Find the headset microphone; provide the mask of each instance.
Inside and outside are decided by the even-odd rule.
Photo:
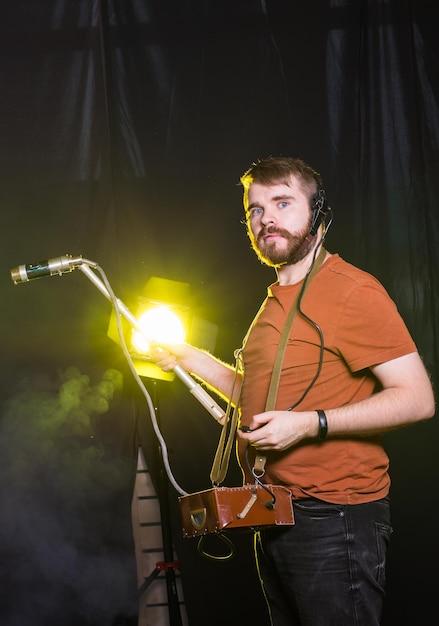
[[[331,213],[331,210],[326,199],[326,194],[324,189],[319,188],[317,192],[313,195],[311,202],[312,216],[311,224],[309,232],[311,236],[315,236],[320,225],[325,220],[328,213]]]

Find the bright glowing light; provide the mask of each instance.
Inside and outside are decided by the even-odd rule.
[[[184,341],[186,333],[184,326],[180,318],[169,308],[165,306],[157,306],[146,311],[137,319],[138,323],[143,332],[139,330],[134,330],[132,338],[132,344],[137,354],[148,354],[150,347],[150,343],[160,344],[173,343],[180,343]]]

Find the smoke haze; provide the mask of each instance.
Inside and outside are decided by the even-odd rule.
[[[95,385],[74,366],[57,375],[55,381],[44,375],[22,381],[18,393],[6,401],[0,425],[0,545],[2,598],[0,602],[0,622],[8,626],[38,626],[88,624],[107,626],[114,623],[115,616],[134,614],[136,582],[134,551],[131,544],[129,503],[133,485],[133,461],[130,456],[116,455],[105,445],[106,420],[112,403],[122,394],[123,378],[120,372],[109,368]]]

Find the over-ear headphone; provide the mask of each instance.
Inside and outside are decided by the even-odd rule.
[[[309,232],[311,236],[315,236],[320,225],[326,218],[327,214],[331,212],[331,210],[326,199],[326,194],[324,189],[319,187],[316,193],[312,196],[311,200],[311,204],[312,216],[310,230]]]

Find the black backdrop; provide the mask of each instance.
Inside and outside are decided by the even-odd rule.
[[[378,276],[399,305],[434,381],[438,378],[438,332],[439,52],[434,3],[427,0],[224,0],[220,2],[196,0],[18,0],[0,5],[0,66],[1,348],[0,496],[1,622],[9,626],[65,624],[106,625],[135,616],[135,573],[130,514],[137,442],[139,437],[152,467],[156,445],[146,407],[125,366],[119,347],[106,336],[111,306],[80,271],[13,286],[10,268],[67,254],[80,254],[103,267],[117,295],[130,307],[151,275],[190,283],[192,312],[218,329],[215,352],[229,361],[274,275],[256,262],[241,223],[240,175],[253,160],[273,154],[301,156],[322,173],[335,218],[326,247]],[[385,620],[388,625],[428,624],[436,606],[438,544],[435,519],[438,467],[436,450],[437,426],[435,420],[388,436],[387,446],[392,462],[394,535],[389,564],[389,591]],[[169,497],[190,625],[250,622],[268,624],[256,579],[248,537],[238,537],[236,558],[223,564],[206,561],[197,554],[195,542],[180,539],[176,492],[171,487]],[[178,380],[159,384],[160,418],[176,480],[189,492],[209,487],[209,473],[218,435],[217,426]],[[236,485],[241,476],[232,462],[227,482]]]

